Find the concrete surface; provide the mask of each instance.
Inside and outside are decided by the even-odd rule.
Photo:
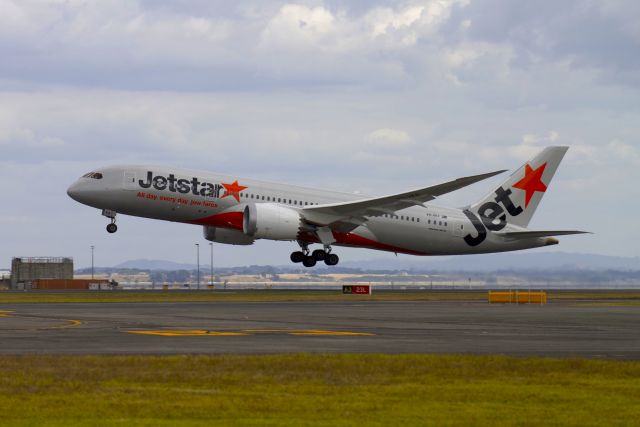
[[[553,302],[545,306],[531,305],[491,305],[485,302],[403,302],[357,301],[351,302],[255,302],[163,303],[116,303],[0,304],[0,354],[42,353],[55,354],[182,354],[314,352],[349,353],[455,353],[529,355],[560,357],[574,356],[595,358],[640,359],[640,306],[623,306],[602,302],[587,303]]]

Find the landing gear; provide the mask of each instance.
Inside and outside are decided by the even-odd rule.
[[[291,253],[290,258],[292,262],[297,263],[302,263],[304,264],[305,259],[310,257],[309,256],[309,250],[308,245],[307,243],[302,241],[298,241],[299,246],[300,244],[301,251],[296,251]]]
[[[291,261],[295,263],[300,263],[304,261],[305,255],[302,251],[295,251],[297,252],[292,252],[290,257]]]
[[[331,253],[329,254],[327,254],[327,256],[324,261],[326,265],[331,266],[337,265],[339,261],[339,259],[338,255]]]
[[[329,266],[337,265],[339,261],[339,257],[335,254],[331,253],[331,246],[325,245],[324,249],[317,249],[312,252],[310,251],[306,242],[298,241],[301,248],[301,251],[292,252],[290,256],[291,261],[295,263],[301,263],[306,267],[311,267],[316,266],[317,262],[324,261],[325,264]]]
[[[324,261],[328,253],[321,249],[316,249],[318,250],[314,250],[311,255],[316,261]]]
[[[115,233],[117,231],[116,218],[116,212],[108,209],[103,209],[102,211],[102,215],[108,218],[110,218],[111,221],[106,227],[107,232],[111,234]]]
[[[302,262],[305,267],[312,267],[316,265],[316,259],[311,256],[305,256],[304,260]]]

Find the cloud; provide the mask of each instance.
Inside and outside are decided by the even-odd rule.
[[[640,165],[640,150],[636,147],[624,142],[617,140],[611,140],[606,146],[606,150],[610,152],[614,156],[618,159],[623,161],[628,162],[637,166]]]
[[[557,228],[567,207],[589,205],[597,192],[603,205],[624,206],[614,215],[617,223],[633,223],[640,190],[610,191],[621,183],[636,181],[640,135],[638,69],[638,2],[544,1],[524,5],[508,1],[386,0],[345,2],[340,0],[182,1],[0,1],[0,179],[11,183],[4,196],[24,202],[5,206],[0,221],[23,216],[36,224],[49,224],[52,210],[63,226],[77,231],[73,240],[49,227],[6,227],[6,241],[24,242],[23,233],[30,233],[45,251],[65,253],[67,246],[55,242],[69,240],[69,251],[82,250],[88,238],[102,238],[103,220],[94,210],[77,206],[64,195],[68,183],[92,168],[111,163],[159,163],[351,192],[356,187],[365,194],[388,194],[464,175],[505,168],[514,169],[545,145],[559,144],[571,146],[536,226]],[[123,217],[121,240],[100,242],[112,248],[111,260],[128,255],[118,247],[138,248],[147,244],[150,236],[167,236],[190,247],[200,235],[199,229]],[[601,222],[602,213],[593,208],[567,217],[565,226],[590,229],[611,240],[599,242],[594,251],[639,254],[627,235]],[[223,249],[228,263],[249,257],[270,262],[285,259],[290,248],[284,244],[253,249]],[[461,206],[483,195],[487,188],[480,184],[443,197],[438,203]],[[5,259],[13,252],[32,253],[27,245],[3,248]],[[168,250],[157,255],[178,256]],[[583,249],[577,244],[563,249]]]
[[[376,148],[389,149],[402,149],[408,147],[413,143],[412,139],[408,133],[402,130],[387,128],[381,128],[369,133],[366,138],[368,145]]]
[[[638,73],[640,66],[640,7],[637,2],[624,1],[595,2],[580,0],[572,0],[560,2],[545,0],[524,5],[501,0],[491,0],[483,2],[471,2],[464,8],[455,8],[451,25],[465,25],[465,40],[481,41],[496,45],[509,45],[513,50],[512,66],[526,69],[542,63],[568,63],[572,70],[592,69],[597,71],[602,81],[611,84],[629,85],[637,88],[640,84]]]

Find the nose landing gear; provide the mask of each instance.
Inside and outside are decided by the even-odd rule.
[[[102,211],[102,215],[108,218],[110,218],[111,221],[106,227],[107,232],[111,234],[115,233],[117,231],[116,218],[116,212],[108,209],[103,209]]]
[[[301,248],[301,251],[292,252],[290,256],[291,261],[295,263],[301,263],[306,267],[314,267],[318,261],[324,261],[326,265],[330,266],[337,265],[339,261],[338,255],[331,253],[331,246],[325,245],[325,249],[317,249],[311,252],[308,247],[308,243],[299,241],[298,242]]]

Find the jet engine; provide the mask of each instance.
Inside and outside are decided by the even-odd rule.
[[[299,212],[294,209],[276,204],[264,203],[247,205],[244,210],[243,221],[243,230],[246,235],[257,239],[262,238],[276,240],[296,240],[299,232],[301,218]]]
[[[244,233],[238,230],[207,226],[203,226],[203,235],[206,240],[227,244],[236,245],[249,245],[253,244],[255,240],[253,237],[245,235]]]

